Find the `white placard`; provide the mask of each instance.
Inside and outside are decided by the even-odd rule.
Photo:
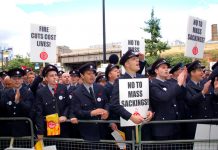
[[[111,134],[114,138],[115,140],[120,142],[120,141],[124,142],[125,141],[118,131],[114,130]],[[118,147],[121,149],[126,149],[126,144],[124,143],[117,143]]]
[[[145,54],[145,44],[143,40],[131,39],[126,39],[128,40],[124,40],[122,43],[122,55],[128,51],[129,50],[134,50],[132,51],[136,52],[140,53]]]
[[[125,109],[131,113],[137,115],[141,115],[144,119],[145,117],[149,107],[149,80],[146,78],[139,78],[135,79],[119,79],[119,91],[120,105],[122,105]],[[121,126],[133,126],[137,125],[135,124],[130,120],[126,121],[125,119],[121,118],[120,117]]]
[[[205,42],[206,23],[206,21],[195,17],[191,17],[190,15],[188,22],[187,31],[187,39],[186,43],[185,56],[195,58],[203,58]]]
[[[197,150],[202,149],[202,145],[204,148],[204,150],[216,150],[214,149],[218,150],[218,143],[214,142],[210,142],[210,140],[214,140],[218,139],[218,127],[217,125],[203,124],[197,124],[195,136],[195,140],[205,140],[205,142],[194,142],[194,145],[193,150]],[[206,141],[207,139],[208,141],[208,142]]]
[[[126,53],[128,50],[132,50],[137,53],[145,54],[145,44],[144,40],[131,39],[127,39],[122,41],[122,46],[121,44],[122,48],[122,55]],[[123,66],[122,67],[122,74],[126,73],[125,72],[125,70]],[[143,74],[146,72],[143,70],[142,74]]]
[[[31,24],[31,28],[30,39],[31,43],[30,60],[32,62],[56,62],[56,28],[52,26],[40,25],[35,24]]]

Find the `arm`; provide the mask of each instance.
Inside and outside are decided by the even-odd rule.
[[[31,91],[26,91],[24,95],[20,101],[17,105],[21,107],[22,107],[22,108],[28,115],[30,113],[31,109],[34,99],[34,97]]]
[[[38,88],[39,83],[42,82],[43,79],[39,74],[34,80],[30,87],[30,88],[34,95],[36,95],[36,92]]]
[[[36,104],[35,102],[36,114],[35,121],[37,128],[37,135],[43,135],[44,133],[44,123],[43,108],[42,97],[39,92],[38,94],[37,92],[36,97]]]
[[[167,91],[164,90],[159,86],[153,83],[150,84],[150,90],[149,88],[150,94],[150,99],[154,100],[158,102],[164,102],[172,100],[172,99],[178,95],[178,91],[179,92],[181,91],[181,87],[177,84],[172,84],[169,86],[168,87]],[[155,93],[152,91],[156,91]]]
[[[110,103],[111,110],[115,112],[115,113],[119,115],[126,120],[129,120],[132,114],[125,109],[121,104],[120,106],[119,99],[119,80],[117,79],[114,84],[114,85],[111,98]]]
[[[80,103],[79,98],[75,93],[74,91],[72,94],[71,108],[70,111],[70,116],[73,116],[74,114],[79,118],[83,118],[90,119],[91,117],[91,110],[84,110],[81,108],[81,104]]]
[[[201,102],[202,99],[204,99],[204,97],[202,93],[203,92],[196,93],[194,94],[190,88],[187,88],[186,96],[186,100],[188,104],[188,105],[192,106],[197,105]]]

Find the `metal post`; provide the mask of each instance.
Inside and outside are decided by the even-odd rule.
[[[106,63],[106,39],[105,24],[105,0],[102,0],[102,8],[103,22],[103,63]]]
[[[2,72],[4,70],[3,65],[3,50],[1,50],[2,58]]]
[[[132,128],[132,149],[135,149],[135,145],[136,141],[135,136],[134,128]]]

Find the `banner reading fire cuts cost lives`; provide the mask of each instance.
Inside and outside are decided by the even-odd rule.
[[[56,62],[56,28],[52,26],[43,25],[31,24],[31,31],[30,35],[31,47],[30,58],[31,62]]]
[[[139,78],[135,79],[119,79],[119,89],[120,103],[126,110],[135,115],[141,115],[144,119],[145,117],[149,107],[149,80],[146,78]],[[135,126],[135,124],[130,120],[126,121],[125,119],[121,118],[120,117],[121,126]]]

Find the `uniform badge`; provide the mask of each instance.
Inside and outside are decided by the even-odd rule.
[[[101,98],[99,96],[97,99],[98,102],[101,102]]]
[[[63,100],[63,96],[59,96],[59,100]]]
[[[8,105],[12,105],[12,101],[10,101],[9,100]]]
[[[167,88],[164,87],[163,90],[166,91],[167,91]]]

